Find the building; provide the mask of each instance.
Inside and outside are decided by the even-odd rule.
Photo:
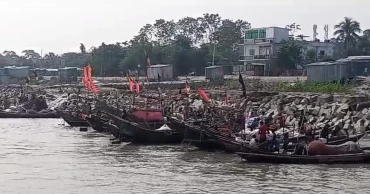
[[[289,30],[285,28],[275,27],[267,27],[265,28],[259,28],[249,29],[244,32],[242,41],[240,45],[241,49],[240,50],[239,61],[241,64],[246,66],[245,70],[245,74],[255,75],[255,68],[258,68],[258,73],[262,67],[264,72],[271,70],[271,62],[274,56],[279,49],[282,42],[287,40],[290,38],[289,34]],[[315,50],[317,54],[317,57],[332,56],[334,51],[334,44],[327,41],[323,42],[317,41],[310,41],[302,40],[304,47],[303,52],[304,56],[307,51],[311,50]]]
[[[14,83],[25,82],[30,72],[30,68],[27,66],[15,67],[17,66],[5,66],[4,68],[0,68],[0,84],[5,85],[12,83]]]
[[[334,47],[335,47],[334,43],[327,41],[321,42],[318,40],[316,41],[305,41],[304,52],[303,52],[305,57],[306,52],[310,50],[314,50],[316,53],[316,60],[326,58],[324,57],[328,57],[333,56],[334,52]]]
[[[59,81],[62,82],[77,81],[78,72],[77,67],[64,67],[66,68],[62,68],[58,69],[58,71]]]
[[[206,80],[214,81],[215,80],[223,80],[224,78],[224,74],[223,67],[221,66],[210,66],[205,68],[205,74]]]
[[[160,64],[156,65],[152,65],[147,67],[147,77],[149,81],[158,81],[160,78],[160,81],[170,81],[174,79],[173,65],[167,64]]]
[[[370,73],[370,56],[352,56],[347,58],[338,60],[334,62],[324,62],[314,63],[306,65],[307,73],[307,81],[320,82],[340,81],[344,79],[351,79],[357,76],[362,76],[364,72]]]

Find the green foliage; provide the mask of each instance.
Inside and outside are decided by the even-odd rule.
[[[241,48],[238,44],[241,36],[241,29],[250,28],[250,23],[242,20],[230,20],[219,15],[206,13],[199,17],[185,17],[177,21],[171,20],[158,19],[152,24],[146,24],[139,30],[138,34],[128,41],[109,44],[102,43],[100,46],[87,49],[84,44],[76,45],[80,52],[68,52],[60,55],[50,52],[42,56],[34,50],[25,50],[19,55],[13,51],[6,51],[0,55],[0,66],[11,65],[20,65],[45,68],[58,68],[68,66],[82,67],[90,62],[93,66],[94,76],[120,76],[122,71],[137,70],[139,64],[142,71],[146,69],[147,63],[146,55],[150,57],[151,64],[173,64],[176,75],[185,75],[192,72],[203,75],[205,66],[216,65],[225,65],[230,66],[239,64],[238,57]],[[344,21],[335,26],[335,32],[336,38],[332,40],[335,44],[334,59],[345,57],[349,55],[370,55],[370,30],[366,30],[361,34],[360,24],[347,16]],[[291,70],[302,64],[330,60],[329,58],[318,58],[312,49],[303,54],[305,41],[301,40],[288,40],[277,46],[278,50],[271,58],[271,68],[278,70]],[[299,29],[299,25],[291,24],[289,28],[292,34]]]
[[[297,65],[299,65],[303,64],[303,56],[302,52],[303,46],[303,42],[302,41],[294,40],[290,40],[286,41],[282,41],[281,46],[276,55],[277,61],[277,68],[281,70],[290,70],[295,69]]]
[[[305,62],[307,64],[313,63],[317,61],[317,53],[315,49],[311,49],[306,51]]]
[[[344,21],[342,21],[334,27],[335,29],[334,35],[335,35],[337,40],[344,43],[344,47],[346,52],[348,56],[350,51],[350,50],[355,48],[356,46],[356,41],[357,41],[359,37],[359,33],[362,31],[360,27],[360,23],[348,17],[344,17]]]
[[[290,92],[311,92],[330,93],[347,93],[351,92],[355,85],[351,83],[344,84],[334,83],[328,83],[310,82],[304,81],[306,82],[287,83],[283,83],[279,84],[278,89],[279,87],[279,91]]]

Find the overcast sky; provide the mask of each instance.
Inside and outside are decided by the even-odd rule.
[[[318,27],[319,39],[324,36],[324,24],[329,24],[330,31],[328,35],[332,35],[334,25],[342,20],[344,16],[349,16],[360,22],[362,29],[370,28],[370,0],[364,0],[236,0],[0,0],[0,16],[1,20],[0,37],[0,53],[4,50],[15,50],[19,55],[22,50],[31,49],[38,51],[60,53],[79,50],[79,43],[84,43],[87,49],[93,46],[99,46],[102,42],[112,43],[130,40],[145,23],[153,23],[156,19],[177,20],[186,16],[198,17],[205,13],[218,13],[222,18],[237,19],[242,19],[251,23],[253,27],[278,26],[283,27],[294,22],[301,25],[302,33],[312,37],[312,26],[317,23]]]

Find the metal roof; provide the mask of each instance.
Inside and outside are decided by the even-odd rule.
[[[63,68],[59,68],[59,70],[64,70],[73,69],[77,69],[77,67],[65,67]]]
[[[346,62],[363,62],[370,61],[370,56],[350,56],[347,58],[337,60],[337,62],[343,63]]]
[[[49,72],[53,71],[54,72],[59,70],[57,69],[46,69],[46,71],[51,71]]]
[[[155,65],[147,66],[147,68],[154,68],[167,67],[172,66],[169,64],[159,64]]]
[[[222,68],[222,66],[209,66],[204,68],[208,69],[219,68]]]
[[[334,65],[338,63],[335,62],[315,62],[317,63],[313,63],[305,65],[306,66],[319,66]]]

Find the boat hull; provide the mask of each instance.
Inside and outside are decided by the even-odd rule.
[[[170,144],[181,143],[182,139],[182,138],[181,134],[177,131],[173,130],[154,130],[146,127],[149,126],[161,126],[164,124],[146,123],[140,124],[123,119],[116,116],[108,113],[110,117],[114,122],[116,126],[120,129],[120,133],[125,137],[130,138],[132,143],[149,144]]]
[[[238,152],[237,154],[242,158],[249,162],[256,163],[265,163],[288,164],[322,164],[320,163],[327,164],[338,164],[361,163],[370,163],[370,153],[349,154],[333,155],[319,155],[315,156],[303,155],[288,155],[284,154],[254,153],[246,153]]]
[[[73,115],[68,112],[58,111],[58,113],[63,119],[67,124],[73,127],[86,127],[90,126],[88,122],[85,120],[81,118],[77,117]]]
[[[0,118],[60,118],[60,116],[56,113],[37,113],[33,114],[29,113],[14,113],[0,112]]]

